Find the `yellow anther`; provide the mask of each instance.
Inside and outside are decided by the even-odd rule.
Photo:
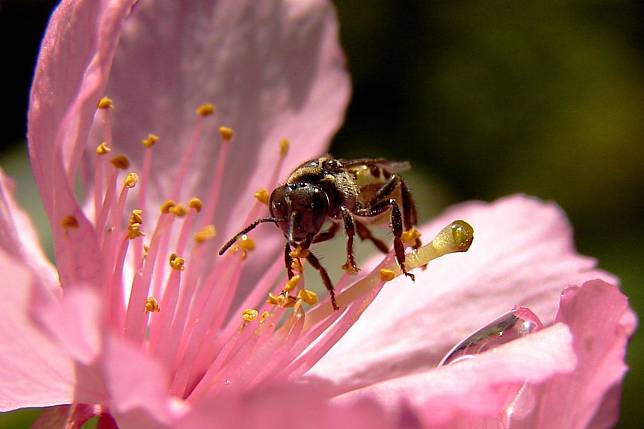
[[[297,274],[291,278],[287,281],[283,289],[285,291],[289,292],[295,288],[295,287],[299,282],[301,278],[301,275]]]
[[[302,273],[303,271],[303,267],[301,262],[299,258],[297,259],[293,259],[291,263],[291,269],[296,272]]]
[[[379,272],[380,278],[383,282],[387,282],[393,280],[396,276],[396,274],[394,270],[382,268]]]
[[[244,233],[244,236],[243,234],[238,242],[239,246],[242,251],[250,251],[255,249],[255,244],[253,240],[246,235]]]
[[[172,200],[166,200],[160,207],[161,214],[162,213],[166,214],[170,213],[171,209],[177,204]]]
[[[183,271],[184,269],[185,260],[174,253],[172,253],[169,258],[169,263],[172,269],[180,271]]]
[[[159,138],[157,135],[153,134],[148,134],[148,136],[140,142],[147,148],[149,148],[155,145]]]
[[[149,245],[145,245],[145,243],[143,246],[144,256],[147,256],[149,252]]]
[[[145,307],[145,311],[149,313],[152,312],[158,312],[160,311],[160,307],[157,301],[154,297],[148,297],[146,300]]]
[[[113,108],[113,102],[110,98],[106,97],[102,97],[104,98],[101,98],[97,105],[97,108],[100,109],[106,109]]]
[[[285,156],[288,152],[288,151],[290,144],[289,140],[285,138],[282,138],[279,143],[279,147],[280,153],[281,156]]]
[[[269,293],[268,296],[267,301],[266,301],[268,304],[282,306],[283,304],[286,300],[285,296],[281,294],[277,295],[272,294],[274,293]]]
[[[417,239],[421,237],[421,233],[414,227],[413,227],[408,230],[403,232],[401,236],[401,240],[406,244],[411,246],[412,245],[416,244]]]
[[[302,258],[306,258],[310,253],[308,249],[304,249],[299,246],[292,250],[290,251],[289,255],[293,258],[298,258],[296,259]]]
[[[314,291],[306,289],[302,289],[297,293],[297,298],[310,305],[314,305],[318,302],[318,298],[316,293]]]
[[[266,188],[261,188],[255,192],[254,195],[256,199],[260,202],[264,204],[268,204],[269,194]]]
[[[65,215],[61,220],[61,225],[65,230],[73,228],[78,228],[79,224],[78,221],[76,217],[72,215]]]
[[[110,152],[111,150],[112,149],[108,146],[107,146],[106,142],[102,142],[97,146],[96,150],[96,154],[99,155],[104,155]]]
[[[187,209],[181,204],[176,204],[176,205],[169,209],[169,211],[173,214],[178,217],[185,217],[187,214]]]
[[[266,310],[264,310],[261,314],[259,322],[260,324],[265,322],[270,316],[270,312]]]
[[[131,172],[126,175],[126,177],[124,181],[124,186],[128,188],[132,188],[135,187],[138,181],[138,174],[134,172]]]
[[[284,297],[284,302],[282,306],[282,307],[289,308],[294,307],[297,301],[297,298],[289,295],[283,295]]]
[[[142,219],[143,210],[141,209],[133,209],[130,216],[129,221],[130,224],[137,223],[141,224],[142,222],[143,224],[143,217]]]
[[[199,231],[195,234],[194,239],[196,243],[200,244],[206,241],[215,237],[216,233],[215,226],[211,224],[206,226]]]
[[[202,209],[202,202],[199,198],[195,197],[191,199],[190,199],[188,203],[188,206],[193,209],[197,212],[200,212]]]
[[[215,109],[215,108],[214,104],[210,103],[205,103],[197,107],[196,112],[199,116],[205,117],[213,114]]]
[[[130,239],[134,239],[139,237],[144,236],[144,234],[141,230],[141,223],[134,222],[130,222],[128,226],[128,238]]]
[[[119,169],[127,169],[130,165],[129,159],[126,156],[122,155],[118,155],[116,156],[110,160],[110,163],[115,167]]]
[[[219,127],[219,133],[221,137],[224,141],[229,141],[232,139],[233,135],[233,129],[229,127],[224,126],[220,126],[222,127]]]
[[[245,309],[244,311],[243,309],[241,316],[245,323],[246,322],[251,322],[255,320],[258,317],[259,313],[256,309]]]

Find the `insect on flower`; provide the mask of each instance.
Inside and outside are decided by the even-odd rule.
[[[397,262],[405,275],[414,280],[414,275],[406,271],[403,241],[410,243],[415,250],[422,244],[414,227],[417,223],[417,214],[413,198],[399,172],[409,168],[409,162],[394,162],[382,158],[336,159],[328,156],[310,160],[302,164],[291,173],[285,183],[272,191],[269,201],[270,217],[257,219],[238,233],[221,247],[218,255],[223,255],[237,240],[260,224],[266,222],[275,223],[282,231],[286,239],[284,258],[289,280],[295,276],[293,266],[294,258],[305,258],[319,273],[325,286],[329,292],[334,309],[338,309],[335,298],[333,285],[326,270],[315,255],[308,250],[311,244],[331,240],[343,225],[347,236],[346,261],[342,268],[349,273],[357,273],[358,269],[353,252],[353,240],[356,233],[363,240],[370,240],[381,252],[388,253],[390,249],[383,241],[373,236],[366,225],[380,222],[386,218],[385,212],[391,211],[390,227],[394,236],[394,249]],[[330,224],[327,229],[321,230],[328,219]]]

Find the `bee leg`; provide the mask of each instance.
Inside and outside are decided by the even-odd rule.
[[[402,181],[402,178],[396,174],[392,174],[388,179],[376,192],[373,196],[371,200],[371,206],[383,200],[391,194]]]
[[[412,196],[407,187],[405,182],[401,178],[400,182],[402,201],[403,217],[405,230],[409,230],[414,227],[417,223],[417,212],[415,203]],[[412,246],[413,249],[417,249],[421,247],[422,243],[420,238],[416,238],[415,242]]]
[[[403,223],[405,230],[409,230],[417,224],[417,210],[411,194],[404,180],[398,174],[393,174],[375,194],[371,201],[372,205],[382,200],[388,196],[399,186],[401,190]],[[422,245],[421,240],[417,238],[412,246],[414,249],[418,249]]]
[[[325,231],[319,233],[315,235],[312,242],[315,243],[323,242],[332,239],[336,234],[339,229],[339,224],[340,223],[332,222],[329,228]]]
[[[289,280],[294,276],[294,273],[292,267],[293,259],[290,254],[291,252],[290,245],[289,247],[288,241],[285,246],[284,260]]]
[[[389,247],[381,240],[373,236],[371,232],[365,225],[358,221],[354,219],[356,227],[356,231],[361,240],[370,240],[374,244],[377,249],[386,254],[389,253]]]
[[[352,274],[356,274],[359,270],[355,261],[353,253],[353,244],[355,232],[354,222],[350,212],[345,207],[341,207],[344,225],[347,236],[347,244],[346,249],[347,255],[347,259],[345,263],[342,267],[347,273]]]
[[[319,273],[322,279],[324,285],[328,291],[330,296],[331,302],[334,310],[338,310],[339,308],[336,302],[335,296],[334,287],[328,274],[326,270],[320,263],[317,257],[314,256],[310,251],[306,258],[313,268],[315,268]]]
[[[394,248],[396,259],[401,269],[405,275],[415,281],[415,276],[407,271],[405,267],[405,259],[404,246],[401,238],[403,231],[403,225],[401,213],[397,203],[395,199],[391,198],[377,202],[367,209],[356,210],[356,215],[360,216],[371,217],[379,215],[391,207],[392,211],[391,220],[391,226],[394,237]]]

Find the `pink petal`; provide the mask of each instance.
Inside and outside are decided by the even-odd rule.
[[[0,248],[29,267],[31,272],[40,279],[38,283],[44,286],[53,293],[59,290],[56,271],[52,265],[47,259],[39,243],[38,237],[28,216],[20,207],[14,197],[14,183],[0,168]]]
[[[559,375],[548,381],[543,391],[537,412],[524,421],[518,421],[514,427],[521,428],[598,428],[611,427],[616,424],[619,413],[619,398],[621,381],[627,369],[624,360],[627,342],[634,331],[637,323],[635,315],[628,305],[627,299],[616,287],[598,280],[585,283],[582,287],[567,288],[561,296],[561,306],[556,319],[570,326],[574,339],[574,347],[578,360],[577,368],[573,373]]]
[[[370,400],[359,401],[350,407],[333,405],[327,401],[327,392],[317,386],[289,385],[279,385],[245,392],[231,391],[199,404],[173,427],[180,429],[222,428],[251,429],[261,428],[266,429],[300,428],[304,429],[361,428],[380,429],[400,427],[409,428],[403,421],[399,422],[395,415],[387,415],[382,408]]]
[[[0,301],[0,373],[0,412],[23,407],[38,406],[46,406],[70,403],[73,397],[74,375],[73,363],[64,351],[47,338],[32,321],[29,316],[31,294],[36,289],[43,290],[44,286],[34,284],[35,279],[24,265],[7,255],[4,251],[0,251],[0,271],[3,277],[2,294]]]
[[[63,1],[53,13],[41,46],[30,98],[28,139],[32,165],[37,182],[40,186],[46,208],[50,212],[56,190],[49,179],[58,173],[58,157],[62,155],[66,167],[71,166],[70,180],[73,176],[74,167],[82,153],[79,145],[84,144],[98,100],[103,94],[122,22],[136,0],[118,0],[110,2],[80,1]]]
[[[73,188],[75,167],[82,153],[81,147],[85,142],[98,99],[103,93],[122,21],[134,0],[113,2],[65,1],[54,12],[43,40],[31,93],[28,129],[29,148],[33,171],[51,223],[60,278],[63,285],[80,283],[93,284],[100,278],[102,269],[98,244],[91,224],[87,221],[74,196]],[[77,219],[78,227],[63,229],[61,223],[68,215]]]
[[[339,46],[336,14],[329,1],[321,0],[274,0],[263,2],[228,0],[215,2],[203,0],[187,2],[139,2],[126,23],[116,55],[107,93],[115,101],[114,120],[114,140],[117,147],[140,165],[143,153],[140,140],[150,132],[161,136],[154,153],[152,196],[158,202],[169,197],[178,164],[194,129],[196,106],[209,101],[216,105],[215,117],[206,119],[205,142],[195,160],[183,195],[203,197],[212,178],[218,138],[215,126],[224,125],[234,128],[233,146],[229,157],[215,224],[222,240],[243,227],[242,223],[254,201],[253,193],[259,188],[269,186],[268,179],[278,159],[278,143],[281,138],[290,138],[291,148],[279,178],[305,159],[322,154],[343,117],[349,94],[349,79],[344,67],[344,56]]]
[[[375,398],[388,409],[396,409],[403,400],[423,415],[424,422],[430,426],[446,424],[446,428],[455,426],[449,423],[467,418],[475,428],[476,418],[495,417],[501,415],[509,401],[516,394],[516,388],[524,382],[539,383],[544,381],[555,374],[572,371],[575,367],[576,359],[572,345],[572,337],[568,328],[563,324],[557,324],[536,333],[501,346],[493,350],[479,355],[474,359],[462,361],[456,364],[389,380],[338,396],[336,400],[341,403],[350,403],[359,398]]]
[[[613,279],[608,275],[595,269],[595,260],[577,255],[575,251],[570,227],[563,213],[556,205],[523,196],[513,196],[491,203],[468,203],[451,209],[421,229],[427,242],[444,226],[455,219],[464,219],[473,225],[475,232],[473,244],[468,252],[449,255],[432,262],[426,271],[416,270],[416,283],[401,277],[386,285],[374,302],[352,328],[309,373],[356,386],[364,385],[436,365],[445,352],[468,334],[518,304],[534,311],[546,325],[553,321],[560,291],[567,286],[591,278]]]
[[[39,303],[35,317],[42,325],[45,331],[75,360],[87,366],[94,361],[100,352],[102,335],[100,322],[102,317],[100,297],[93,289],[83,288],[75,288],[66,292],[61,299],[52,299],[47,302]]]
[[[102,364],[104,369],[104,376],[110,397],[108,405],[120,428],[155,428],[159,426],[170,418],[170,410],[168,402],[169,377],[162,365],[140,349],[117,336],[109,336],[107,342]]]

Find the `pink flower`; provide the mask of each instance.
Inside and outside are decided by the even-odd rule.
[[[6,276],[0,308],[0,410],[49,406],[35,426],[76,428],[97,414],[102,428],[181,427],[374,427],[601,427],[615,423],[626,342],[637,321],[611,275],[594,269],[594,261],[576,254],[566,219],[556,206],[518,195],[491,204],[471,203],[452,209],[420,230],[426,239],[438,237],[407,259],[411,268],[431,262],[426,271],[416,271],[416,284],[400,277],[386,284],[381,268],[398,269],[391,255],[369,262],[356,282],[346,277],[337,283],[339,311],[333,311],[327,297],[319,303],[300,281],[290,293],[298,296],[292,310],[284,297],[265,298],[285,286],[278,231],[265,227],[238,244],[237,254],[216,258],[216,245],[266,209],[252,195],[262,187],[269,189],[300,161],[320,154],[340,122],[349,92],[333,9],[324,0],[226,1],[156,1],[63,1],[52,17],[42,47],[32,91],[28,136],[32,165],[51,224],[57,265],[54,269],[43,255],[28,218],[15,203],[10,178],[0,176],[0,271]],[[472,240],[467,226],[450,222],[465,218],[477,233],[469,252],[441,257],[467,248]],[[451,347],[465,337],[471,340],[435,368]],[[78,178],[84,187],[81,202],[74,193]],[[494,320],[487,330],[467,335]]]

